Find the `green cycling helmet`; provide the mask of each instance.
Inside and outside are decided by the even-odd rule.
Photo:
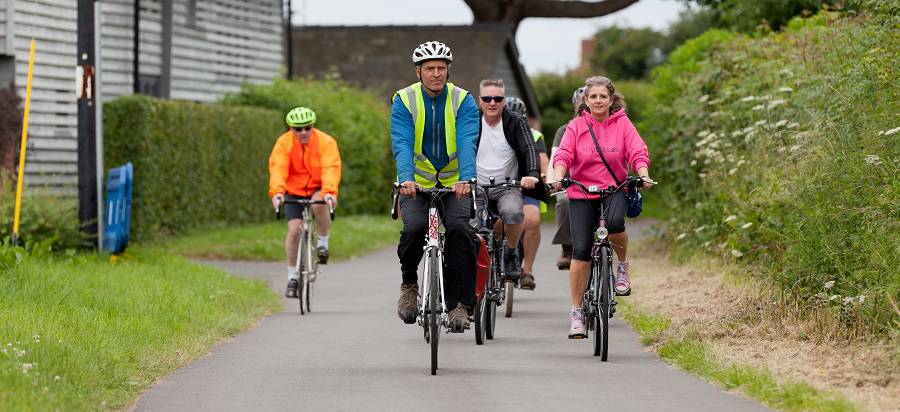
[[[291,127],[299,127],[311,125],[316,122],[316,115],[314,111],[305,107],[297,107],[289,112],[286,117],[286,123]]]

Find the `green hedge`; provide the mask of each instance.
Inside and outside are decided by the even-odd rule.
[[[132,212],[132,240],[184,232],[204,226],[262,221],[272,218],[271,206],[267,199],[268,178],[267,161],[275,140],[285,129],[282,115],[275,111],[253,108],[158,100],[144,96],[135,95],[120,98],[104,106],[105,162],[110,168],[131,161],[135,167]]]
[[[851,334],[884,331],[898,326],[892,301],[900,303],[900,178],[900,137],[898,133],[900,46],[897,14],[847,16],[825,11],[811,18],[794,20],[783,33],[755,38],[714,30],[687,43],[671,55],[669,64],[656,70],[654,83],[659,103],[650,120],[648,132],[659,137],[650,151],[655,154],[651,171],[673,195],[670,199],[675,218],[671,221],[670,234],[677,251],[692,253],[704,250],[730,260],[743,261],[781,287],[786,301],[828,309],[845,322]]]
[[[390,147],[388,99],[378,99],[374,94],[351,87],[339,80],[330,79],[320,80],[301,79],[292,81],[277,80],[271,85],[245,85],[240,93],[226,98],[223,103],[233,105],[255,106],[273,110],[283,115],[296,106],[311,107],[317,114],[317,127],[334,137],[337,141],[343,164],[340,191],[340,207],[342,213],[385,213],[389,207],[390,182],[394,180],[396,175]]]

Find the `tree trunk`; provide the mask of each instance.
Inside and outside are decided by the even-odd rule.
[[[509,25],[515,34],[519,24],[524,19],[530,17],[575,18],[587,18],[603,16],[621,10],[640,0],[604,0],[592,2],[586,1],[547,0],[464,0],[473,12],[475,23],[483,22],[504,23]]]

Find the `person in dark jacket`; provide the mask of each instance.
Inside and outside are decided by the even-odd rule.
[[[477,178],[479,184],[488,184],[492,177],[498,182],[504,182],[508,179],[519,180],[526,195],[539,200],[546,201],[547,195],[542,182],[540,162],[529,125],[524,117],[514,114],[505,107],[505,89],[503,81],[498,79],[485,79],[480,84],[479,105],[482,113],[476,158]],[[517,188],[495,188],[488,191],[489,199],[496,202],[507,240],[506,261],[505,274],[512,280],[517,280],[522,274],[521,264],[516,249],[524,228],[523,191]],[[479,204],[478,208],[486,206]]]

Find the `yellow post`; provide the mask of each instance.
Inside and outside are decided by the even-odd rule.
[[[13,233],[12,237],[13,243],[18,243],[21,206],[21,198],[23,187],[25,160],[27,141],[28,119],[30,108],[30,98],[32,86],[32,82],[35,51],[35,41],[33,38],[31,42],[27,81],[25,107],[22,134],[17,182],[16,201],[14,215]]]

